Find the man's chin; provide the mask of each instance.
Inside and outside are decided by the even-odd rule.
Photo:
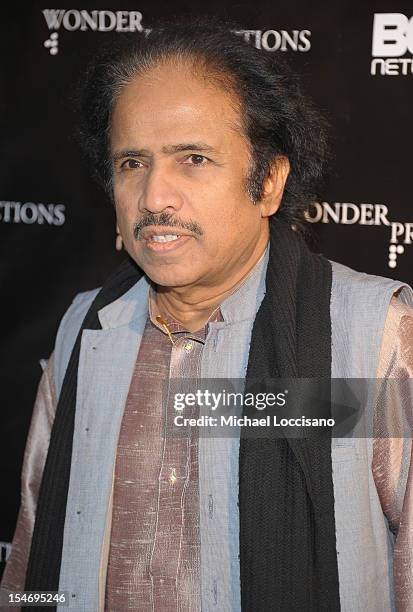
[[[171,270],[160,270],[159,268],[155,269],[152,267],[146,267],[146,269],[142,268],[150,280],[155,284],[161,287],[170,288],[190,286],[196,284],[197,278],[193,273],[189,273],[188,269],[174,272]]]
[[[195,270],[195,260],[187,256],[183,257],[178,261],[176,257],[168,259],[164,257],[155,262],[144,253],[128,250],[129,254],[139,267],[153,283],[162,287],[177,287],[196,286],[204,277],[208,275],[208,269],[206,263],[201,266],[199,261]]]

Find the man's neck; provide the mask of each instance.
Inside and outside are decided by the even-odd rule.
[[[241,276],[237,278],[235,282],[227,284],[225,286],[206,291],[203,295],[198,295],[196,299],[190,295],[175,291],[173,288],[155,287],[155,296],[157,307],[164,317],[171,317],[179,322],[191,332],[199,331],[205,325],[213,313],[227,297],[236,291],[245,281],[259,262],[264,256],[268,242],[255,257],[250,260],[249,265],[243,272]]]

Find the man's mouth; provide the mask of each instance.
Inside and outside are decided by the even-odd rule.
[[[172,226],[166,227],[156,227],[146,226],[139,231],[138,239],[148,241],[164,242],[176,239],[184,235],[188,235],[188,232],[180,229],[179,233],[176,232],[176,228]]]
[[[170,242],[176,240],[181,236],[179,235],[168,234],[164,235],[160,234],[161,235],[154,235],[148,239],[150,240],[161,243],[162,242]]]
[[[147,249],[156,254],[166,254],[181,247],[193,237],[191,234],[185,232],[178,234],[171,232],[172,228],[158,228],[156,229],[148,227],[144,227],[140,233],[139,239],[143,241]]]

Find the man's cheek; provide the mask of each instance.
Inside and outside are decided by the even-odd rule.
[[[119,224],[122,224],[124,228],[129,227],[135,223],[139,220],[139,213],[135,204],[129,200],[118,198],[115,202],[115,207],[117,219]]]

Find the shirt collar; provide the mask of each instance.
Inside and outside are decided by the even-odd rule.
[[[202,328],[194,332],[190,332],[186,327],[170,315],[166,317],[162,316],[157,306],[154,287],[151,285],[149,290],[148,301],[148,312],[151,322],[166,335],[168,334],[162,322],[165,322],[171,334],[178,334],[183,333],[187,336],[200,341],[204,341],[207,333],[208,324],[213,321],[222,321],[223,319],[219,307],[216,308],[210,316],[208,320]]]
[[[266,248],[261,258],[250,272],[240,283],[236,290],[226,297],[220,307],[224,322],[232,323],[255,318],[258,309],[265,294],[265,282],[269,256],[270,243],[268,242]]]

